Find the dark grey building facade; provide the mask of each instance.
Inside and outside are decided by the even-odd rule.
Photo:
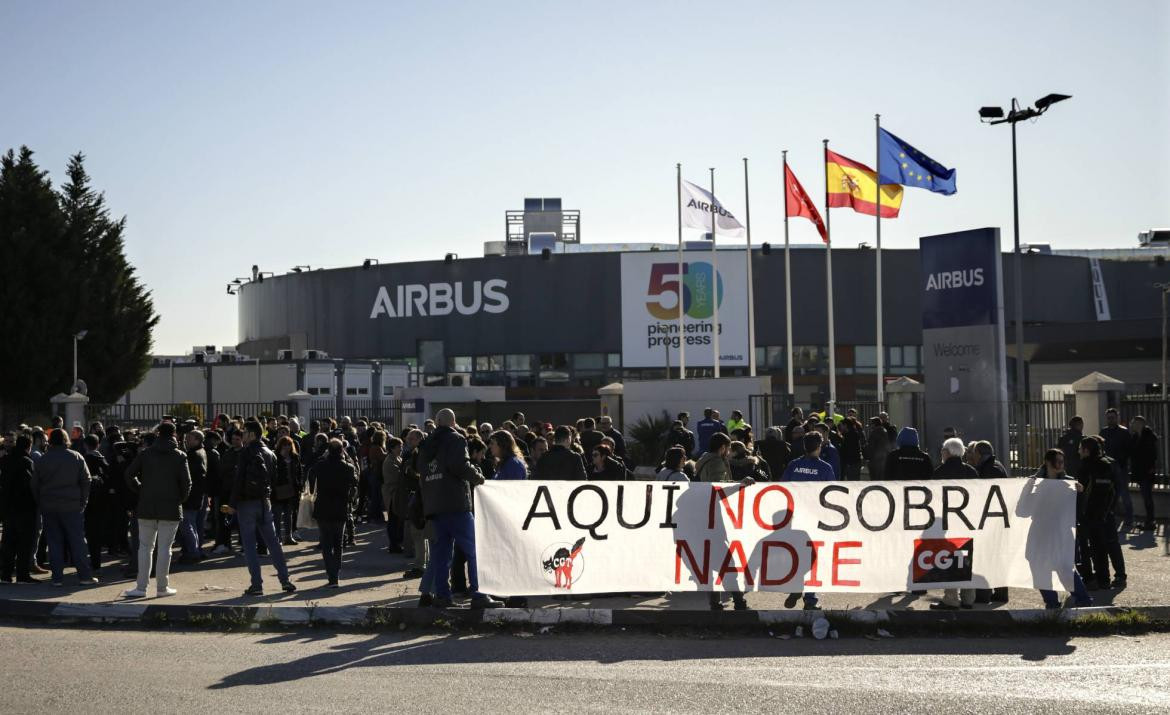
[[[665,376],[665,369],[626,369],[621,364],[621,253],[613,252],[472,258],[321,270],[266,277],[243,284],[239,292],[239,351],[252,357],[275,358],[280,350],[323,350],[332,358],[404,359],[415,365],[422,381],[441,384],[458,374],[474,384],[502,384],[514,389],[517,397],[587,395],[611,381]],[[1160,379],[1161,294],[1155,283],[1170,281],[1170,270],[1158,251],[1133,250],[1118,259],[1040,253],[1023,255],[1024,354],[1030,391],[1037,394],[1043,384],[1067,384],[1093,369],[1114,373],[1139,389]],[[866,249],[833,249],[838,394],[841,399],[867,399],[875,393],[874,251]],[[799,393],[815,397],[824,387],[828,370],[824,248],[804,246],[792,249],[793,359]],[[883,250],[884,327],[887,375],[921,377],[921,277],[918,250]],[[785,347],[784,251],[755,248],[752,259],[758,370],[773,375],[776,389],[783,389],[789,352]],[[1003,275],[1009,370],[1014,359],[1015,256],[1003,254]],[[720,262],[744,259],[741,251],[720,250]],[[744,374],[737,367],[722,374]]]

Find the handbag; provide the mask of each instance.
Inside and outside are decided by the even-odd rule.
[[[302,494],[299,506],[297,523],[302,527],[313,528],[317,526],[315,518],[315,495],[306,489]]]

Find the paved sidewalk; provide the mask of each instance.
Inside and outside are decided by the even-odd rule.
[[[250,582],[242,554],[213,557],[196,566],[177,566],[172,570],[171,585],[180,593],[170,598],[127,601],[120,594],[134,583],[120,576],[124,560],[103,566],[100,586],[80,588],[72,571],[67,569],[64,588],[51,587],[47,581],[34,585],[0,584],[0,600],[38,601],[85,604],[136,603],[151,605],[191,605],[321,607],[410,607],[418,599],[418,579],[403,579],[404,558],[385,552],[385,529],[372,525],[359,526],[357,548],[344,553],[341,590],[326,589],[322,560],[311,540],[294,547],[286,547],[291,577],[299,590],[292,594],[282,593],[268,558],[261,559],[266,595],[247,599],[241,594]],[[1170,605],[1170,558],[1167,554],[1167,537],[1164,530],[1155,535],[1149,532],[1129,534],[1124,546],[1129,586],[1121,591],[1094,591],[1097,606],[1136,607]],[[530,609],[636,609],[694,611],[707,609],[707,595],[703,592],[613,597],[575,596],[571,601],[544,597],[530,599]],[[942,593],[935,591],[926,596],[825,594],[820,603],[827,610],[871,609],[875,611],[924,610]],[[1037,591],[1012,588],[1009,604],[978,605],[975,609],[1039,609],[1044,606]],[[756,610],[783,610],[784,593],[759,592],[746,595],[749,605]],[[304,535],[315,536],[314,530],[304,530]]]

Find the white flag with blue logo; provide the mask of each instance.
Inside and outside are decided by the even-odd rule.
[[[711,233],[712,204],[716,218],[716,228],[715,233],[730,237],[743,237],[747,234],[742,224],[714,198],[710,192],[684,179],[682,183],[681,207],[684,226],[701,230]]]

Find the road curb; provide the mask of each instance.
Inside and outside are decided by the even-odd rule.
[[[1017,626],[1050,622],[1069,622],[1089,616],[1118,616],[1137,613],[1152,621],[1170,622],[1170,606],[1134,607],[1091,607],[1054,612],[1041,609],[953,611],[883,610],[763,610],[739,611],[559,608],[539,609],[502,608],[482,610],[400,607],[256,606],[150,604],[140,602],[95,604],[0,599],[0,619],[57,623],[82,623],[168,625],[199,627],[226,626],[240,628],[326,626],[471,626],[483,624],[529,626],[574,626],[606,628],[652,628],[660,631],[705,629],[712,630],[739,630],[769,627],[808,625],[822,616],[831,623],[866,630],[878,629],[952,632],[958,629],[984,629],[990,632],[1006,632]]]

